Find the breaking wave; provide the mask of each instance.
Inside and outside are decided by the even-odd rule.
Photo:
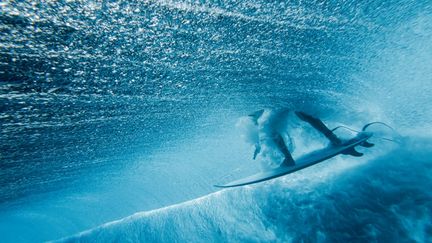
[[[312,242],[343,242],[355,240],[365,242],[377,241],[382,242],[425,242],[432,237],[432,193],[430,189],[432,178],[431,170],[432,166],[432,141],[421,139],[405,139],[401,145],[391,148],[378,144],[378,149],[387,151],[358,160],[346,158],[336,159],[298,173],[258,185],[220,191],[188,202],[156,210],[138,213],[126,218],[106,224],[61,241],[68,242],[93,242],[97,241],[110,242],[124,241],[133,242],[290,242],[300,242],[306,239]]]

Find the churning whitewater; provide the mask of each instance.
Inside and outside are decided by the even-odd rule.
[[[432,193],[424,186],[430,186],[432,177],[430,173],[420,174],[416,171],[430,171],[432,164],[430,160],[432,145],[431,141],[420,139],[416,141],[404,140],[402,144],[404,149],[397,151],[387,146],[379,146],[383,152],[365,157],[367,161],[359,162],[354,159],[343,158],[279,179],[259,185],[222,191],[184,203],[152,211],[139,213],[123,219],[109,223],[63,240],[67,242],[123,241],[142,242],[300,242],[306,239],[312,242],[342,242],[354,239],[364,242],[376,241],[381,242],[411,241],[420,242],[427,242],[431,235],[431,224],[432,216],[431,203]],[[418,150],[419,145],[429,151]],[[406,164],[410,160],[414,164]]]
[[[426,242],[432,238],[432,108],[432,6],[430,1],[387,1],[331,0],[278,2],[257,0],[191,1],[176,0],[160,1],[72,1],[2,1],[0,6],[0,234],[2,242],[80,241],[87,242],[343,242]],[[254,146],[243,139],[242,117],[264,108],[299,110],[318,117],[330,128],[345,126],[358,130],[369,122],[380,121],[390,125],[394,130],[374,125],[374,148],[361,148],[362,157],[340,155],[295,173],[255,185],[222,190],[212,186],[246,177],[262,170],[269,161],[262,156],[253,161]],[[289,134],[294,138],[303,138],[290,147],[294,159],[321,146],[322,136],[307,128]],[[338,136],[353,137],[355,132],[340,128]]]

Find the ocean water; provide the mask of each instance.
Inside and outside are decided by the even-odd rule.
[[[429,242],[432,237],[432,4],[428,1],[346,1],[4,1],[0,3],[0,242],[38,242],[52,240],[94,242],[102,241],[181,242]],[[221,190],[212,185],[250,175],[260,169],[260,162],[252,160],[253,148],[243,140],[237,124],[240,117],[262,108],[286,108],[306,111],[321,118],[332,128],[342,124],[357,129],[371,121],[382,121],[394,128],[395,132],[381,126],[373,126],[377,136],[395,139],[396,143],[374,138],[375,147],[361,150],[366,154],[359,159],[342,155],[294,174],[252,186]],[[298,156],[309,148],[308,143],[297,144],[293,156]],[[300,135],[315,141],[317,136],[307,131]]]

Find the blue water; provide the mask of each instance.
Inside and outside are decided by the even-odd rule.
[[[66,1],[37,3],[8,1],[0,3],[0,141],[0,235],[3,242],[28,242],[54,240],[171,242],[175,241],[326,242],[345,241],[426,242],[432,238],[432,179],[432,10],[430,1],[348,1],[279,2],[259,1],[148,1],[82,2]],[[213,184],[243,177],[259,170],[259,162],[251,159],[253,148],[243,141],[236,123],[241,116],[265,107],[303,110],[320,117],[331,127],[343,124],[357,129],[369,121],[381,120],[394,127],[398,136],[384,129],[380,135],[397,137],[399,144],[380,140],[360,158],[340,156],[295,174],[254,186],[218,191]],[[293,155],[298,156],[308,145],[298,145]]]

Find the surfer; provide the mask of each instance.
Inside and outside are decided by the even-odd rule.
[[[265,163],[270,162],[270,168],[264,164],[264,170],[258,173],[221,185],[214,185],[217,187],[234,187],[248,185],[269,180],[295,172],[329,159],[341,154],[360,157],[364,154],[359,152],[354,149],[359,146],[367,148],[373,147],[375,145],[367,141],[374,135],[366,130],[370,125],[377,124],[387,125],[381,122],[372,122],[364,125],[362,129],[358,131],[342,125],[336,127],[330,130],[321,120],[301,111],[295,111],[291,112],[287,109],[272,110],[268,109],[262,109],[239,119],[237,127],[246,130],[243,135],[247,142],[255,145],[254,160],[259,153],[264,159],[260,161]],[[329,140],[330,146],[313,150],[298,157],[294,160],[291,155],[290,150],[292,151],[293,141],[287,133],[297,137],[303,137],[302,135],[307,128],[301,126],[301,129],[297,129],[297,124],[302,124],[307,123]],[[333,132],[340,128],[345,128],[351,131],[356,131],[356,135],[348,139],[341,140]],[[300,139],[308,147],[314,147],[317,143]],[[276,166],[276,162],[284,161]],[[300,136],[296,135],[297,132]]]
[[[263,146],[268,150],[275,149],[284,156],[283,164],[290,166],[294,166],[295,164],[294,160],[289,150],[286,142],[285,142],[283,134],[287,134],[286,139],[292,140],[287,133],[287,125],[292,118],[290,116],[294,115],[302,121],[306,122],[323,135],[330,141],[332,145],[339,145],[343,143],[321,120],[301,111],[296,111],[292,112],[287,109],[272,110],[268,109],[263,109],[253,113],[248,116],[252,121],[255,127],[254,138],[249,139],[250,141],[254,141],[255,149],[253,159],[255,159],[258,154],[262,153]],[[267,154],[275,151],[264,151]],[[289,144],[293,144],[290,140]]]

